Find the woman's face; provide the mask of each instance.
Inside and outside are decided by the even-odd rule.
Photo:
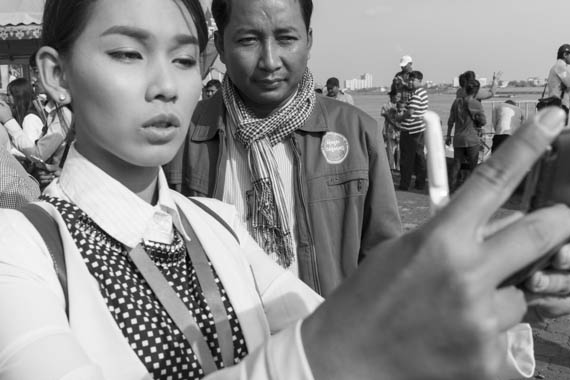
[[[176,0],[99,0],[94,3],[86,26],[63,61],[63,77],[71,96],[77,130],[76,149],[90,160],[104,169],[110,165],[117,167],[157,167],[170,161],[184,140],[194,108],[201,90],[198,41],[196,29],[186,8]]]

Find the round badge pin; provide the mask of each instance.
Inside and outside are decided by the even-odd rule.
[[[344,135],[334,132],[327,132],[323,137],[321,145],[321,149],[322,153],[326,160],[330,164],[339,164],[343,162],[348,155],[349,149],[349,145],[348,141]]]

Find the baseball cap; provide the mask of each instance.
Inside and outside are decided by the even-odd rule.
[[[413,62],[412,59],[412,57],[408,55],[404,55],[400,60],[400,67],[403,67]]]
[[[328,79],[326,83],[326,86],[336,87],[340,87],[339,79],[335,77],[332,77]]]

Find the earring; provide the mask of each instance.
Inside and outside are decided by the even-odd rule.
[[[64,94],[60,94],[59,97],[59,101],[62,102],[66,100],[66,95]]]

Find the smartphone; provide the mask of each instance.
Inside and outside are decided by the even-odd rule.
[[[551,206],[562,203],[570,206],[570,129],[564,129],[541,159],[536,163],[527,177],[525,187],[522,204],[525,211],[531,212],[537,209]],[[549,267],[554,256],[565,242],[550,251],[539,259],[514,274],[503,282],[500,286],[505,286],[520,285],[537,271]]]
[[[31,155],[30,158],[31,161],[37,164],[44,165],[45,167],[46,163],[43,159],[34,155]]]

